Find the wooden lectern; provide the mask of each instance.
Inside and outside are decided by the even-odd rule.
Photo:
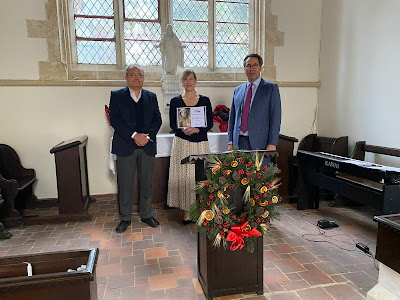
[[[81,136],[61,143],[53,147],[49,152],[55,155],[58,195],[57,204],[50,201],[42,200],[37,202],[49,202],[45,205],[54,204],[58,205],[59,215],[43,216],[24,216],[24,224],[31,225],[53,223],[60,223],[72,221],[78,221],[89,220],[93,217],[87,213],[89,202],[93,202],[89,192],[86,152],[87,136]]]
[[[88,138],[86,135],[63,142],[53,147],[50,151],[55,157],[57,181],[59,214],[74,217],[80,216],[84,219],[90,219],[90,215],[86,212],[91,199],[89,189],[87,166],[86,146]]]
[[[211,300],[215,297],[229,295],[255,292],[259,295],[263,295],[263,237],[258,237],[252,254],[244,249],[232,251],[223,247],[215,248],[204,232],[198,234],[197,262],[198,272],[198,278],[207,299]],[[191,163],[195,165],[196,182],[202,181],[206,179],[205,171],[207,167],[206,153],[198,155],[190,155],[182,160],[181,164]],[[278,151],[257,151],[265,154],[265,157],[278,157]],[[241,195],[234,195],[231,199],[241,199]]]

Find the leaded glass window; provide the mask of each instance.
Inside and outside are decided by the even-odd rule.
[[[77,57],[77,62],[83,64],[116,64],[116,43],[114,25],[114,15],[113,0],[74,0],[74,14]]]
[[[171,9],[161,9],[168,1],[152,0],[72,0],[74,4],[74,12],[76,51],[76,59],[78,64],[111,64],[109,65],[136,63],[146,66],[161,66],[161,55],[157,46],[160,41],[162,33],[162,24],[169,24],[168,20],[172,20],[174,31],[185,47],[185,67],[208,67],[212,69],[223,67],[241,67],[243,57],[248,53],[249,45],[249,0],[170,0]],[[170,11],[171,15],[162,15],[161,11]]]

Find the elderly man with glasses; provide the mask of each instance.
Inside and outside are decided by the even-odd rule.
[[[244,71],[249,81],[235,88],[233,95],[228,125],[228,150],[232,150],[236,146],[243,150],[276,150],[279,136],[281,120],[281,102],[279,90],[277,84],[265,80],[261,78],[261,71],[263,64],[263,59],[257,54],[249,54],[244,59]],[[264,160],[267,164],[270,160]]]
[[[155,227],[159,226],[159,222],[152,216],[151,206],[152,200],[152,183],[155,155],[157,151],[156,146],[156,135],[160,128],[162,121],[157,99],[155,94],[142,88],[144,82],[145,72],[140,65],[127,65],[125,79],[127,83],[127,87],[117,90],[111,92],[109,110],[110,124],[115,129],[114,133],[112,147],[112,153],[117,154],[117,171],[119,212],[120,222],[116,229],[117,234],[125,231],[131,225],[134,178],[137,169],[139,179],[139,185],[140,193],[139,206],[140,220],[150,226]]]

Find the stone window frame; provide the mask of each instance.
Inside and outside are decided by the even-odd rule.
[[[74,31],[73,16],[73,0],[48,0],[45,4],[45,10],[46,20],[27,20],[28,38],[47,38],[48,57],[47,61],[39,61],[39,80],[75,80],[121,80],[125,73],[125,65],[118,61],[116,65],[103,65],[73,64],[73,40],[71,36]],[[249,27],[250,31],[249,40],[249,53],[259,53],[264,58],[264,65],[262,71],[262,77],[267,80],[276,81],[276,67],[274,63],[274,47],[284,45],[284,33],[278,30],[277,21],[277,16],[271,13],[271,0],[252,0],[249,5]],[[207,68],[194,68],[198,76],[198,81],[226,82],[247,80],[242,68],[218,68],[214,71]],[[147,80],[159,82],[162,75],[161,67],[150,67],[145,67]],[[162,16],[170,9],[170,0],[164,0],[160,8]],[[161,26],[164,31],[170,20],[162,18]],[[114,0],[121,6],[123,1]]]

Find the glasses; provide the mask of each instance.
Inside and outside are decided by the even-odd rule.
[[[249,64],[245,65],[245,68],[249,69],[253,69],[254,67],[254,69],[260,66],[258,65],[260,64],[256,63],[254,64]]]
[[[144,78],[146,76],[143,74],[127,74],[128,77],[140,78]]]

